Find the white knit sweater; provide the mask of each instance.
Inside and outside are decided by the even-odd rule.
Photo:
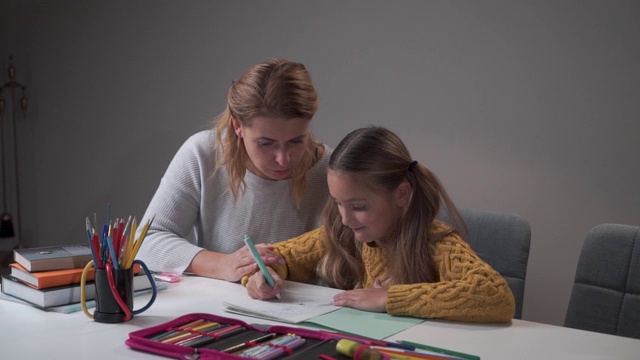
[[[257,243],[272,243],[294,237],[318,227],[321,221],[321,212],[328,195],[326,176],[328,159],[332,151],[326,144],[323,156],[309,172],[306,194],[299,208],[295,206],[292,196],[292,180],[275,181],[263,179],[247,170],[245,177],[245,191],[240,193],[236,202],[229,188],[227,172],[223,166],[215,172],[215,133],[208,129],[191,136],[177,152],[163,177],[141,223],[155,216],[153,223],[136,257],[144,261],[152,271],[169,271],[181,273],[187,268],[197,253],[205,249],[223,253],[231,253],[242,247],[244,235],[248,235]]]

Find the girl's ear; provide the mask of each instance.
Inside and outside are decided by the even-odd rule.
[[[231,118],[232,125],[237,136],[241,138],[242,136],[242,129],[240,125],[233,115]]]
[[[412,191],[412,186],[409,181],[406,179],[401,182],[401,183],[396,190],[396,202],[399,207],[405,207],[408,203],[411,197]]]

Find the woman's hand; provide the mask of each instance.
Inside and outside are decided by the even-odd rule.
[[[245,245],[234,253],[227,255],[225,261],[228,265],[224,266],[229,270],[225,278],[231,281],[238,281],[243,277],[251,274],[258,270],[258,266],[249,248]],[[284,259],[273,251],[273,247],[266,244],[257,244],[255,247],[266,266],[276,263],[284,266],[285,262]]]
[[[274,298],[284,289],[285,283],[279,276],[275,270],[268,266],[267,269],[273,278],[275,283],[273,288],[268,284],[262,272],[260,271],[249,277],[246,286],[248,294],[252,299],[266,300]]]
[[[333,305],[338,306],[344,306],[366,311],[379,312],[386,312],[386,304],[388,296],[388,292],[387,289],[382,287],[380,281],[376,280],[372,288],[358,289],[348,291],[335,295],[333,299]]]
[[[198,275],[235,282],[259,270],[249,248],[245,245],[234,253],[230,254],[225,254],[209,251],[202,251],[196,255],[187,270]],[[282,257],[273,251],[273,247],[266,244],[257,244],[256,248],[265,264],[268,265],[276,263],[284,266],[285,262]]]

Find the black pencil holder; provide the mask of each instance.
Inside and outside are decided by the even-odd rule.
[[[124,322],[126,318],[126,314],[114,296],[108,278],[108,270],[102,269],[95,269],[95,281],[94,279],[96,294],[96,306],[94,314],[94,320],[98,322],[107,323],[115,323]],[[133,276],[134,274],[133,267],[126,269],[111,270],[113,274],[114,283],[121,300],[124,302],[130,311],[133,309]]]
[[[155,300],[157,295],[157,289],[151,273],[147,266],[141,260],[134,260],[130,268],[114,270],[110,263],[104,268],[96,268],[94,277],[95,295],[95,304],[96,308],[93,314],[88,311],[87,306],[85,292],[86,277],[88,272],[93,266],[93,261],[90,261],[84,268],[81,279],[81,306],[86,316],[98,322],[107,323],[116,323],[128,321],[134,316],[142,313],[151,307]],[[152,293],[148,302],[141,309],[133,310],[133,299],[137,281],[139,276],[134,276],[136,266],[141,268],[146,276]]]

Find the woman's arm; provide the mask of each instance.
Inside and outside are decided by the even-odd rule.
[[[186,270],[196,256],[205,249],[190,242],[187,238],[192,231],[199,215],[201,184],[201,170],[198,164],[198,145],[203,134],[196,134],[187,140],[177,152],[167,169],[145,213],[144,220],[153,217],[154,220],[140,249],[137,257],[146,263],[152,271],[168,271],[181,273]]]

